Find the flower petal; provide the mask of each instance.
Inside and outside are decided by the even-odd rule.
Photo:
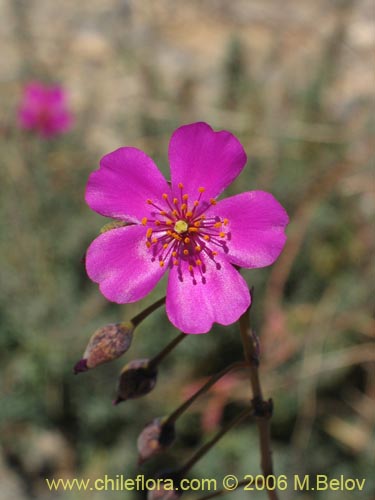
[[[150,214],[150,207],[147,203],[148,198],[164,206],[163,193],[170,193],[170,189],[166,181],[151,158],[139,149],[130,147],[122,147],[104,156],[100,163],[100,169],[93,172],[89,178],[86,190],[86,201],[90,208],[103,215],[132,222],[139,222]]]
[[[165,272],[166,268],[161,268],[158,262],[152,262],[152,254],[145,244],[146,240],[146,227],[136,225],[118,228],[105,232],[95,239],[88,249],[86,256],[86,267],[89,277],[95,282],[99,283],[101,292],[108,300],[119,303],[125,303],[134,302],[144,297],[154,288]]]
[[[210,209],[210,214],[228,219],[228,247],[229,251],[226,255],[229,261],[239,266],[249,268],[257,268],[270,265],[278,258],[286,241],[285,228],[289,221],[286,211],[274,197],[269,193],[261,191],[252,191],[233,196],[220,201]]]
[[[172,186],[176,196],[178,192],[178,184],[182,183],[184,187],[184,193],[188,194],[192,200],[197,199],[199,194],[198,189],[203,186],[205,190],[202,199],[216,198],[239,174],[243,168],[247,159],[245,151],[237,138],[227,131],[214,132],[208,124],[200,122],[179,127],[171,137],[169,148],[169,157]]]
[[[169,275],[166,305],[166,312],[171,322],[183,332],[195,334],[209,332],[214,321],[225,326],[234,322],[245,312],[251,301],[248,287],[244,279],[234,267],[222,257],[216,259],[216,263],[207,257],[202,257],[204,266],[203,280],[199,272],[195,271],[195,282],[188,269],[188,262],[182,260],[180,266],[172,268]]]

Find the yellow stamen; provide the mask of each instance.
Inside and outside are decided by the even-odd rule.
[[[223,220],[224,225],[228,225],[229,221],[227,218],[224,218],[224,222]]]
[[[170,220],[168,220],[164,223],[167,223],[165,224],[169,226],[173,224],[174,223]]]
[[[201,225],[200,221],[196,221],[195,223],[194,221],[194,226],[198,228],[201,226]]]
[[[173,210],[172,213],[173,215],[178,216],[179,214],[177,210]]]
[[[216,203],[217,203],[215,199],[211,198],[210,200],[210,204],[212,205],[216,205]]]
[[[169,243],[165,243],[164,245],[163,243],[163,249],[167,249],[169,245],[167,244]]]
[[[142,217],[141,223],[142,221],[142,225],[146,225],[147,224],[147,220],[148,220],[145,216],[143,219]]]
[[[152,246],[150,242],[148,240],[146,243],[147,248],[150,248]]]
[[[189,255],[189,252],[186,248],[185,250],[184,248],[183,253],[185,256]]]
[[[199,187],[198,190],[201,194],[202,193],[205,191],[205,188],[203,187]]]
[[[152,228],[148,228],[146,233],[146,237],[149,238],[151,237],[152,233],[153,233]]]
[[[181,210],[184,211],[187,209],[187,205],[185,203],[181,205]]]
[[[164,193],[162,195],[163,199],[167,200],[168,198],[168,194]]]
[[[178,199],[176,198],[173,199],[173,204],[176,205],[178,204]]]
[[[158,239],[157,238],[153,238],[151,241],[152,244],[156,244],[158,241]]]
[[[189,218],[193,216],[193,213],[190,211],[189,210],[186,214],[186,218],[187,217]]]
[[[225,238],[226,234],[224,232],[220,232],[219,235],[221,238]]]
[[[186,201],[188,200],[188,194],[184,194],[182,197],[183,200]]]
[[[189,227],[188,232],[198,232],[199,230],[198,228],[194,227]]]
[[[185,244],[189,244],[191,240],[189,239],[191,238],[186,237],[184,240]]]
[[[219,228],[221,227],[222,223],[220,222],[218,222],[214,224],[214,227]]]
[[[202,246],[198,245],[195,247],[195,251],[200,252],[201,251],[201,247]]]
[[[175,251],[173,251],[172,254],[173,257],[176,257],[177,256],[177,252]]]
[[[174,260],[174,262],[173,262],[175,266],[178,266],[179,265],[179,261],[178,260]]]
[[[197,199],[196,202],[195,200],[193,204],[195,208],[196,207],[199,205],[199,201]]]
[[[164,267],[165,262],[162,260],[159,262],[160,267]]]
[[[193,271],[193,267],[194,266],[190,265],[189,264],[188,269],[191,273]]]
[[[218,252],[216,251],[212,251],[212,255],[214,256],[218,255]]]
[[[203,238],[207,241],[211,240],[210,239],[210,236],[208,235],[204,235]]]
[[[202,265],[202,261],[199,259],[197,259],[196,262],[197,265],[200,266]]]
[[[161,222],[158,220],[156,220],[155,223],[158,227],[159,226],[161,225]]]
[[[150,199],[148,199],[146,200],[147,204],[152,204],[152,200]]]
[[[182,183],[179,183],[178,185],[179,189],[183,189],[183,187],[184,187]]]

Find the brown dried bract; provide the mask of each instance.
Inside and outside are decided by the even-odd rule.
[[[83,355],[83,358],[75,365],[75,372],[85,371],[99,365],[116,359],[126,352],[130,347],[133,335],[134,327],[131,323],[112,323],[114,324],[109,324],[95,331],[90,340]]]
[[[139,459],[138,463],[141,464],[152,457],[162,452],[171,445],[175,438],[175,429],[174,424],[169,423],[166,419],[159,418],[155,419],[144,428],[138,438],[137,444],[139,455]]]
[[[139,360],[134,360],[124,366],[118,382],[117,397],[113,404],[117,404],[128,399],[132,399],[144,396],[150,392],[155,386],[157,378],[157,372],[156,367],[152,366],[149,359],[137,359]]]

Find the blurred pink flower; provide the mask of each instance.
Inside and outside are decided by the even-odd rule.
[[[73,123],[73,117],[68,107],[67,100],[67,92],[59,85],[48,85],[38,82],[31,82],[24,87],[23,96],[18,112],[18,123],[21,128],[34,131],[38,133],[44,138],[49,138],[68,131],[71,127]]]
[[[172,136],[169,147],[169,158],[171,169],[171,186],[164,178],[152,160],[137,148],[123,147],[103,157],[99,169],[91,174],[86,191],[86,201],[91,208],[102,215],[123,221],[128,224],[101,234],[90,246],[86,255],[86,267],[89,277],[100,285],[100,290],[107,299],[119,303],[131,303],[145,297],[168,270],[166,311],[171,323],[186,333],[207,333],[214,322],[224,325],[232,324],[245,312],[251,301],[248,285],[235,267],[258,268],[270,265],[278,258],[286,242],[285,227],[288,223],[287,212],[269,192],[249,191],[216,202],[219,195],[241,172],[246,162],[246,154],[238,139],[227,131],[215,132],[207,123],[195,123],[178,128]]]

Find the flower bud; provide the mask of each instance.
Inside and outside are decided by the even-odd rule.
[[[162,452],[171,445],[175,438],[175,428],[174,423],[168,423],[166,418],[156,418],[144,428],[138,438],[137,445],[139,456],[138,464],[141,464],[157,454]]]
[[[151,366],[149,359],[138,359],[130,362],[123,367],[118,383],[117,393],[117,397],[114,403],[115,405],[128,399],[132,399],[144,396],[154,388],[157,378],[157,371],[155,367]]]
[[[99,365],[113,360],[119,357],[129,349],[132,339],[134,327],[130,322],[128,323],[117,323],[109,324],[95,331],[88,344],[81,360],[75,365],[74,370],[76,374],[80,372],[86,371]]]
[[[170,489],[166,489],[167,487],[166,485],[165,488],[162,484],[159,489],[150,490],[147,496],[147,500],[177,500],[181,497],[182,493],[175,490]]]
[[[180,487],[180,485],[182,478],[178,472],[174,471],[169,471],[160,474],[155,478],[159,480],[158,488],[148,491],[147,500],[178,500],[181,496],[183,492]]]

